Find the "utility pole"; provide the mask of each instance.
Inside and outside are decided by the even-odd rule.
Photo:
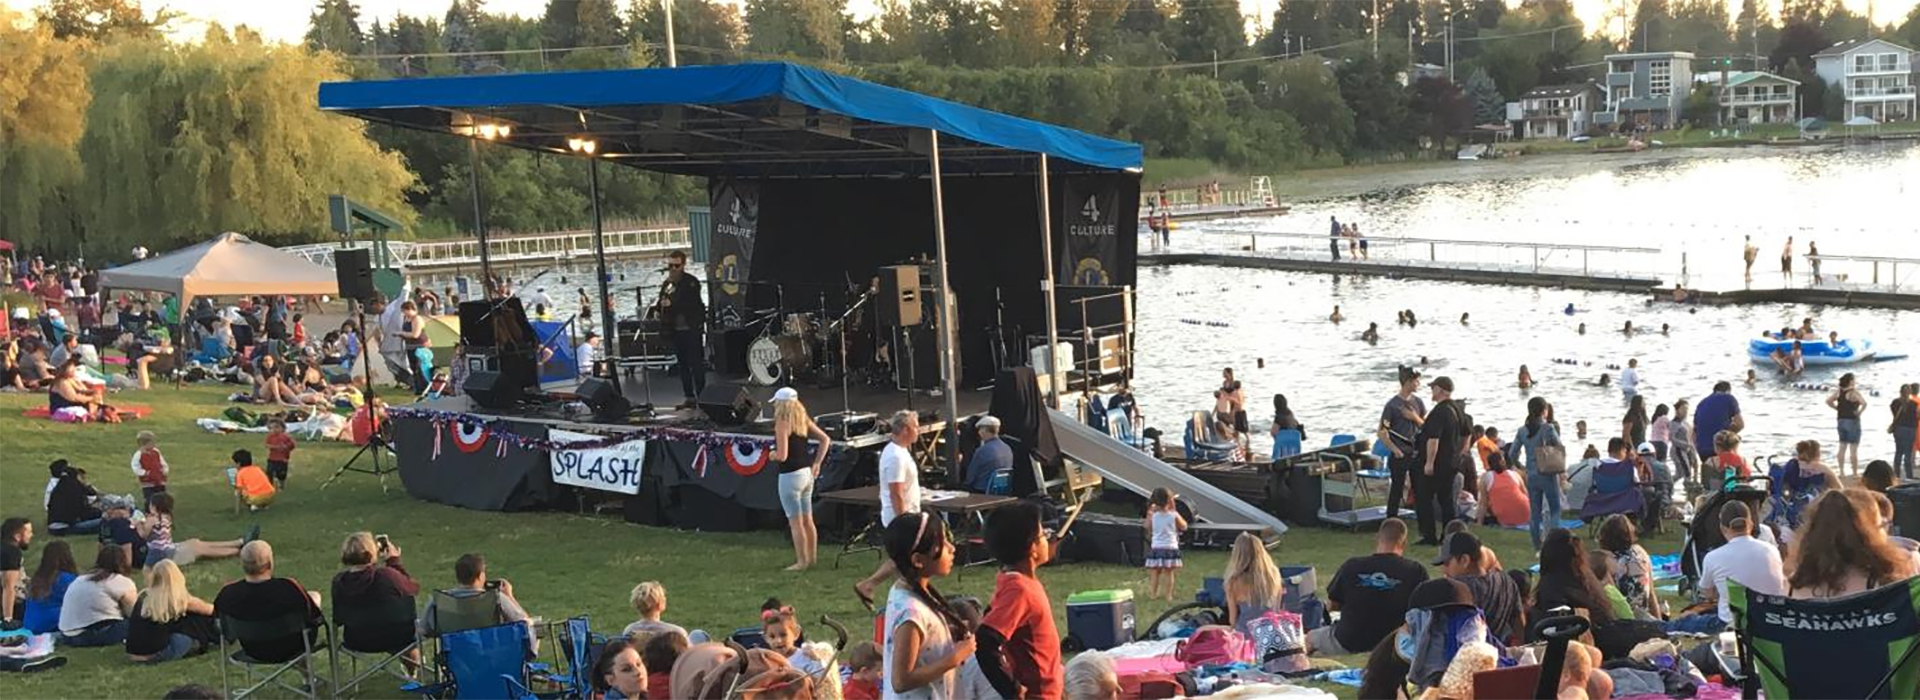
[[[662,0],[665,20],[665,33],[668,67],[677,67],[677,57],[673,26],[673,14],[672,10],[673,0]]]
[[[1213,78],[1218,81],[1219,78],[1219,65],[1218,50],[1214,49],[1212,52],[1212,64]]]
[[[1407,34],[1408,48],[1409,69],[1418,62],[1414,50],[1414,39],[1415,25],[1413,21],[1409,21]]]
[[[1373,0],[1370,18],[1371,22],[1372,48],[1373,57],[1377,60],[1379,56],[1379,0]]]

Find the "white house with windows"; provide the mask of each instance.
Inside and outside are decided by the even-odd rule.
[[[1916,118],[1916,95],[1913,72],[1914,50],[1882,39],[1842,41],[1815,54],[1816,74],[1830,86],[1837,83],[1841,86],[1844,103],[1842,121],[1863,116],[1882,122],[1912,120]]]
[[[1604,105],[1602,91],[1593,82],[1545,86],[1537,87],[1522,95],[1519,106],[1520,137],[1525,139],[1546,138],[1568,138],[1586,134],[1591,126],[1594,113]]]
[[[1720,72],[1699,74],[1700,82],[1717,87],[1720,125],[1749,125],[1791,123],[1797,120],[1800,82],[1764,71],[1741,71],[1726,74],[1726,85],[1720,85]]]
[[[1606,107],[1595,115],[1595,123],[1622,129],[1644,128],[1661,129],[1673,127],[1680,121],[1688,91],[1693,83],[1692,63],[1694,55],[1687,52],[1649,52],[1609,55],[1604,58],[1607,69],[1604,84]]]

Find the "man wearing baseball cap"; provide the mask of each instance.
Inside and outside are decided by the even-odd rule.
[[[1419,545],[1438,544],[1437,529],[1455,518],[1456,488],[1454,484],[1465,436],[1471,425],[1457,402],[1452,399],[1454,384],[1448,376],[1435,378],[1429,385],[1434,405],[1422,423],[1417,442],[1420,452],[1420,469],[1414,474],[1416,503],[1415,507],[1421,538]]]
[[[1390,456],[1388,462],[1390,481],[1386,511],[1389,518],[1398,517],[1403,499],[1404,489],[1408,484],[1409,474],[1417,468],[1419,455],[1416,439],[1428,408],[1417,394],[1420,374],[1412,368],[1404,365],[1398,368],[1398,393],[1386,402],[1380,418],[1377,439],[1389,447]],[[1411,482],[1417,495],[1420,481],[1416,479]],[[1424,541],[1428,534],[1423,532],[1423,543],[1430,545],[1434,543]]]
[[[1001,420],[993,416],[987,415],[978,419],[975,425],[980,444],[969,461],[965,475],[969,490],[978,493],[987,493],[995,473],[1011,470],[1014,462],[1011,449],[1000,437]]]

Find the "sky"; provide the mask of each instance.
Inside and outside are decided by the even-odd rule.
[[[184,14],[186,18],[173,28],[175,38],[190,40],[203,34],[207,22],[217,22],[228,27],[247,25],[272,40],[298,42],[304,37],[313,3],[306,0],[146,0],[148,8],[164,6]],[[441,16],[449,3],[445,0],[358,0],[363,19],[370,24],[374,19],[389,20],[403,11],[411,15]],[[1842,0],[1854,12],[1866,13],[1870,5],[1877,25],[1900,21],[1919,0]],[[530,17],[540,17],[547,0],[485,0],[487,11]],[[1600,27],[1609,7],[1621,0],[1573,0],[1576,12],[1591,31]],[[1243,14],[1258,17],[1262,25],[1269,19],[1279,0],[1240,0]],[[849,7],[857,18],[872,14],[876,5],[872,0],[850,0]],[[0,0],[0,5],[27,12],[45,0]]]

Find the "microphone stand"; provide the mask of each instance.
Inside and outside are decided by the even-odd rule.
[[[848,306],[846,311],[829,327],[829,332],[837,332],[839,336],[839,350],[843,404],[843,420],[850,420],[853,414],[851,410],[849,383],[850,372],[847,356],[847,322],[853,313],[870,300],[874,292],[869,291]],[[846,430],[843,423],[843,435]]]

